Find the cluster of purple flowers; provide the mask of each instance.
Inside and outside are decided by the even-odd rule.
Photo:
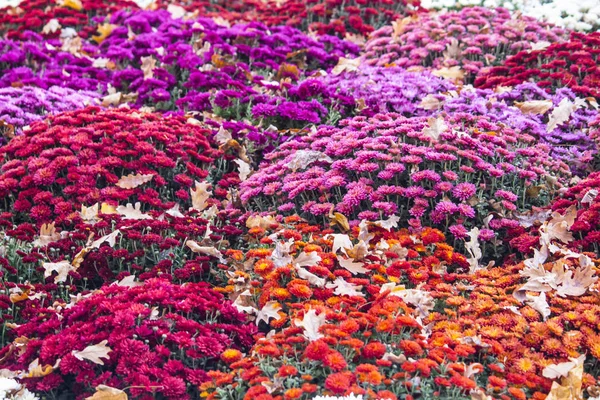
[[[78,91],[63,87],[53,86],[47,89],[29,86],[15,88],[11,87],[4,88],[0,88],[0,120],[14,126],[16,133],[21,132],[22,128],[35,121],[43,120],[49,114],[56,114],[81,108],[91,104],[98,99],[99,95],[95,92],[85,91]]]

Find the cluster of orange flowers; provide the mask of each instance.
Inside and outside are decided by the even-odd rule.
[[[221,357],[229,366],[229,370],[209,372],[212,381],[201,385],[202,396],[209,399],[228,398],[235,392],[244,394],[243,399],[291,399],[312,398],[316,392],[339,396],[354,394],[372,399],[461,398],[543,399],[551,389],[553,381],[542,374],[547,367],[587,353],[593,361],[586,362],[586,370],[593,373],[600,351],[598,334],[600,311],[595,292],[578,298],[563,298],[547,292],[549,308],[545,310],[530,302],[521,303],[512,294],[524,280],[520,274],[523,264],[479,270],[474,274],[468,274],[468,262],[463,255],[455,253],[440,231],[429,228],[417,235],[373,225],[352,228],[346,236],[311,225],[291,216],[281,223],[265,218],[249,230],[251,251],[228,251],[230,271],[216,274],[227,283],[220,290],[230,296],[238,308],[255,315],[257,325],[266,333],[247,355],[235,350],[226,350]],[[594,391],[596,380],[589,372],[582,375],[582,387]]]

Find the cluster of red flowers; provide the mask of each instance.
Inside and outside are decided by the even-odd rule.
[[[167,399],[182,399],[197,398],[195,387],[210,380],[208,372],[214,368],[222,352],[226,349],[247,350],[253,342],[252,337],[256,330],[252,325],[246,325],[244,316],[205,283],[192,283],[185,285],[174,285],[165,280],[155,279],[142,284],[134,283],[105,286],[93,294],[73,296],[70,302],[60,300],[50,303],[42,291],[35,299],[30,297],[23,312],[30,317],[25,324],[14,327],[13,333],[17,338],[13,344],[2,349],[0,354],[5,368],[25,370],[21,380],[32,390],[48,393],[70,393],[74,396],[82,396],[92,387],[102,384],[114,387],[131,387],[130,392],[134,397],[147,399],[157,395]]]
[[[493,67],[476,78],[475,85],[484,88],[491,88],[501,86],[513,86],[521,83],[535,81],[539,87],[551,89],[562,87],[568,87],[583,98],[589,96],[600,98],[600,69],[598,65],[600,61],[600,33],[596,32],[588,34],[573,32],[569,42],[551,44],[547,47],[539,50],[522,51],[509,58],[501,65]]]

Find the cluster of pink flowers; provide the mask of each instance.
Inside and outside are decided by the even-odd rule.
[[[393,65],[407,68],[421,66],[437,69],[458,67],[462,68],[469,81],[486,67],[500,63],[507,57],[520,51],[531,49],[532,44],[539,41],[564,42],[565,30],[551,25],[539,22],[531,17],[511,15],[510,11],[500,8],[466,7],[458,11],[452,11],[444,13],[420,14],[416,17],[396,22],[397,26],[386,26],[374,32],[365,46],[365,58],[369,64],[382,66]]]
[[[499,230],[513,226],[515,221],[506,217],[513,212],[544,204],[569,176],[569,166],[548,156],[549,147],[536,143],[534,138],[482,117],[459,113],[429,119],[420,117],[407,118],[389,112],[369,118],[361,117],[341,121],[339,128],[323,127],[314,133],[283,144],[276,150],[267,155],[258,172],[241,184],[241,198],[251,207],[264,212],[275,207],[284,214],[298,213],[313,219],[326,217],[334,210],[354,219],[378,220],[397,215],[402,223],[417,229],[426,226],[435,226],[452,233],[457,238],[464,238],[471,226]],[[538,196],[528,196],[527,191],[541,185],[545,186]],[[490,214],[496,217],[489,221]]]

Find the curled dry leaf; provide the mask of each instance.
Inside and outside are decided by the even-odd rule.
[[[531,101],[519,102],[515,102],[515,106],[524,114],[545,114],[553,105],[552,101],[548,100],[533,100]]]
[[[155,175],[149,174],[129,174],[120,178],[116,185],[117,186],[124,189],[132,189],[151,181]]]
[[[69,8],[79,11],[83,10],[83,6],[81,1],[79,0],[57,0],[57,4],[62,7]]]
[[[142,64],[141,65],[140,69],[143,71],[144,79],[152,79],[154,76],[153,72],[156,66],[156,59],[152,56],[147,56],[145,57],[141,57]]]
[[[329,234],[324,237],[327,239],[333,238],[332,253],[336,254],[340,249],[343,254],[346,254],[346,249],[349,249],[353,247],[352,242],[347,234]]]
[[[121,102],[122,98],[122,94],[121,92],[117,92],[115,93],[109,94],[103,97],[101,103],[103,107],[116,106],[118,106]]]
[[[118,286],[129,287],[133,287],[142,286],[143,284],[144,283],[135,280],[136,276],[134,275],[129,275],[119,281],[114,283],[114,284]]]
[[[110,359],[109,354],[112,350],[107,345],[107,340],[104,340],[99,343],[94,345],[87,346],[84,350],[80,351],[74,350],[70,353],[80,361],[87,360],[99,365],[105,365],[101,358]]]
[[[233,161],[238,165],[238,169],[239,177],[242,182],[246,180],[252,171],[251,172],[250,164],[242,160],[238,159]]]
[[[86,398],[86,400],[129,400],[127,395],[124,391],[108,386],[104,385],[100,385],[95,388],[96,392],[91,396]]]
[[[48,375],[53,372],[53,371],[58,365],[54,366],[50,365],[39,365],[39,358],[34,359],[28,366],[28,371],[23,374],[22,378],[40,378]]]
[[[225,265],[226,261],[222,254],[219,250],[212,246],[201,246],[196,242],[192,240],[186,240],[186,244],[192,251],[196,253],[200,253],[212,256],[219,259],[219,261]]]
[[[43,224],[40,229],[40,236],[32,243],[36,247],[43,247],[53,242],[55,242],[61,239],[61,235],[58,233],[56,231],[54,222],[47,224]]]
[[[364,267],[362,262],[355,262],[352,260],[348,259],[344,259],[338,256],[337,257],[338,261],[342,267],[346,269],[352,273],[354,275],[361,273],[364,274],[369,272],[369,270],[365,268]]]
[[[246,227],[250,229],[253,228],[259,227],[263,229],[267,229],[274,225],[278,224],[277,220],[272,215],[264,216],[257,215],[249,216],[246,222]]]
[[[98,34],[93,36],[92,38],[97,44],[101,44],[112,32],[116,27],[117,29],[117,25],[112,24],[108,23],[103,23],[105,24],[98,25],[97,30]]]
[[[221,126],[218,131],[214,138],[216,142],[220,145],[223,145],[227,143],[231,140],[233,140],[231,133],[227,130],[226,130]]]
[[[181,18],[185,16],[187,14],[186,10],[182,7],[178,5],[173,4],[169,4],[167,7],[167,11],[170,13],[172,18],[175,19]]]
[[[440,101],[436,96],[432,94],[428,94],[428,95],[424,97],[419,105],[419,107],[424,109],[427,110],[437,110],[443,107],[443,101]]]
[[[440,77],[458,82],[463,82],[465,73],[459,66],[454,66],[449,68],[448,67],[444,67],[437,70],[431,71],[434,76]]]
[[[192,202],[192,208],[198,211],[202,211],[208,206],[207,201],[213,193],[208,190],[210,184],[205,182],[201,183],[195,180],[195,189],[190,189],[191,198]]]
[[[330,225],[332,226],[336,226],[336,225],[344,232],[349,231],[350,229],[349,223],[347,217],[342,214],[338,212],[334,212],[329,214],[330,221]]]

